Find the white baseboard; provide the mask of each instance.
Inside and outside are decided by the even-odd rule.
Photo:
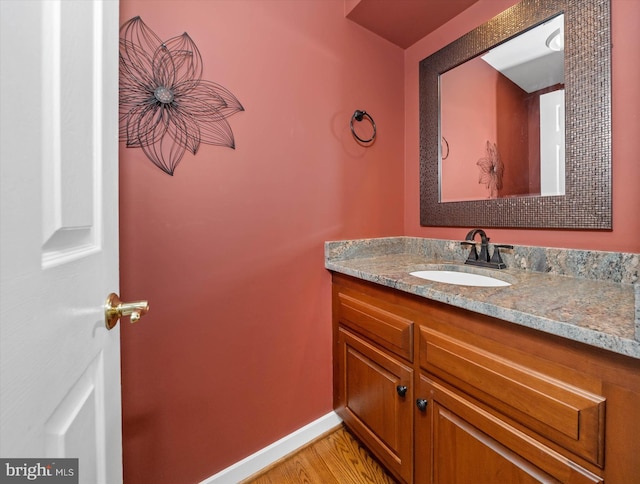
[[[341,424],[342,420],[334,411],[327,414],[255,453],[210,477],[204,480],[199,484],[235,484],[249,477],[315,439],[324,433]]]

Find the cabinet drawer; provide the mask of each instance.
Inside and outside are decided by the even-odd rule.
[[[605,398],[587,391],[514,361],[507,359],[468,342],[463,341],[429,328],[420,327],[420,365],[429,372],[451,382],[481,401],[528,428],[595,464],[602,467],[603,459]]]
[[[382,302],[370,299],[363,295],[353,293],[349,294],[341,291],[336,294],[335,304],[339,323],[349,327],[392,352],[410,361],[413,359],[413,321],[407,311],[400,308],[393,307]]]

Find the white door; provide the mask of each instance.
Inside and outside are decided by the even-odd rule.
[[[1,259],[0,314],[0,458],[79,458],[79,483],[117,483],[122,481],[122,459],[119,326],[107,331],[102,306],[109,293],[118,291],[118,96],[118,0],[0,0],[0,255]]]
[[[564,88],[540,95],[540,142],[541,182],[541,195],[565,195],[565,189],[565,103]]]

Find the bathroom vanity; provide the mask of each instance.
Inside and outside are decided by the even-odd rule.
[[[552,253],[544,253],[545,273],[522,266],[542,263],[534,248],[517,248],[506,257],[508,266],[520,265],[520,269],[491,272],[512,284],[506,287],[469,287],[422,280],[410,275],[411,271],[447,261],[450,265],[466,257],[457,241],[399,238],[326,243],[326,266],[333,274],[334,407],[345,423],[397,478],[406,483],[497,482],[630,483],[640,476],[640,344],[636,338],[634,287],[628,280],[637,277],[637,254],[557,252],[554,265]],[[609,279],[552,273],[570,270],[568,260],[592,254],[596,261],[608,260]]]

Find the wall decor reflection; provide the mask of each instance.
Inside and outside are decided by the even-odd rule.
[[[138,16],[122,24],[120,31],[120,65],[119,138],[126,143],[126,148],[141,148],[150,161],[167,174],[172,175],[187,150],[195,156],[201,143],[236,148],[232,130],[226,118],[245,109],[231,92],[219,84],[202,79],[203,67],[202,57],[196,45],[187,32],[163,42]]]
[[[486,156],[481,158],[477,162],[480,171],[479,178],[479,183],[485,185],[489,193],[488,198],[497,198],[502,187],[504,170],[505,168],[498,151],[496,143],[492,143],[489,141],[486,142]]]

